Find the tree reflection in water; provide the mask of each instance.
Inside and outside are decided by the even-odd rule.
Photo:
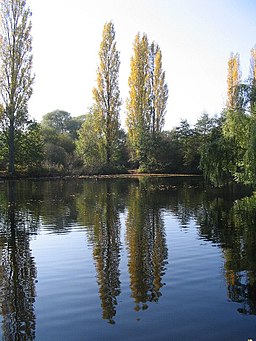
[[[158,205],[158,201],[154,198],[155,191],[148,191],[143,184],[130,186],[130,190],[128,202],[128,212],[126,224],[126,236],[129,253],[129,261],[128,266],[130,274],[130,285],[135,304],[134,310],[147,309],[147,302],[156,302],[161,295],[162,277],[164,275],[167,256],[167,250],[164,227],[164,222],[161,213],[161,209]]]
[[[237,236],[236,240],[229,249],[224,250],[226,275],[228,290],[228,296],[233,301],[242,304],[238,311],[243,314],[256,315],[256,228],[255,230],[256,222],[256,196],[254,195],[249,197],[236,201],[231,211],[233,219],[232,223]]]
[[[34,303],[36,294],[35,291],[36,269],[34,261],[31,252],[29,243],[31,230],[36,230],[38,226],[38,221],[34,220],[28,211],[20,210],[16,202],[16,193],[15,182],[9,182],[8,202],[5,201],[4,205],[0,206],[1,211],[0,226],[1,264],[1,305],[3,320],[3,340],[33,340],[35,337],[35,320]]]
[[[135,310],[147,309],[148,303],[157,301],[161,295],[162,279],[166,270],[167,258],[167,247],[163,214],[163,210],[170,211],[178,220],[181,226],[189,227],[188,223],[192,218],[197,222],[199,237],[221,247],[225,258],[225,269],[229,300],[243,303],[238,312],[249,314],[255,314],[256,301],[255,296],[255,244],[256,238],[255,234],[254,209],[249,215],[248,208],[249,203],[245,200],[235,202],[236,194],[207,190],[200,185],[191,184],[189,180],[179,182],[160,179],[149,179],[130,181],[87,183],[81,195],[77,200],[78,218],[79,223],[87,227],[88,242],[93,246],[93,253],[95,261],[102,309],[102,317],[112,323],[116,314],[117,298],[120,293],[120,218],[120,213],[127,209],[126,222],[126,242],[129,254],[128,269],[130,276],[131,295],[135,303]]]
[[[120,293],[120,272],[119,268],[120,258],[120,228],[119,207],[118,203],[121,193],[118,194],[119,189],[117,185],[109,182],[104,182],[95,186],[95,182],[87,183],[87,185],[78,202],[79,214],[79,221],[88,227],[88,233],[89,239],[93,246],[93,253],[97,274],[97,280],[99,287],[99,296],[101,301],[102,313],[102,318],[108,320],[109,323],[114,324],[114,318],[116,314],[117,297]]]
[[[10,182],[9,186],[3,186],[6,192],[0,190],[0,243],[2,260],[0,269],[1,305],[3,320],[4,340],[33,340],[35,336],[35,317],[34,306],[35,296],[36,266],[30,250],[30,242],[31,234],[36,233],[41,224],[49,233],[71,233],[73,226],[83,226],[86,230],[89,244],[93,249],[93,255],[97,276],[98,289],[102,310],[102,318],[111,323],[115,323],[118,299],[121,292],[120,271],[121,229],[120,214],[125,215],[125,241],[128,253],[128,264],[124,271],[128,271],[132,299],[135,305],[135,310],[147,309],[149,302],[157,302],[162,295],[163,277],[166,271],[168,251],[165,230],[164,211],[176,218],[180,226],[188,228],[191,219],[196,221],[199,237],[216,245],[222,250],[224,257],[224,269],[228,299],[239,304],[238,311],[243,314],[256,314],[256,196],[240,199],[243,195],[239,191],[239,196],[204,188],[200,184],[188,180],[143,178],[134,180],[93,180],[69,182]]]
[[[227,294],[229,300],[241,304],[237,311],[243,314],[256,315],[256,219],[256,195],[229,202],[222,197],[218,197],[210,201],[206,200],[201,208],[196,215],[199,225],[199,232],[202,237],[220,246],[223,252],[225,262],[224,264],[225,276],[227,284]]]

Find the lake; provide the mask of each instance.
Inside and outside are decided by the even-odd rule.
[[[178,177],[140,177],[136,178],[57,180],[45,181],[13,181],[0,183],[0,249],[1,253],[0,280],[1,294],[0,299],[1,339],[6,340],[197,340],[256,340],[256,195],[244,189],[217,190],[205,187],[200,178]]]

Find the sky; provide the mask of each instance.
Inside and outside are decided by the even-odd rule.
[[[226,103],[227,65],[231,52],[240,54],[242,76],[245,80],[249,73],[250,51],[256,44],[256,0],[93,0],[26,0],[32,12],[33,60],[35,77],[34,90],[29,103],[29,114],[38,121],[47,113],[58,109],[69,112],[73,116],[86,114],[93,102],[92,90],[96,83],[96,72],[99,61],[98,55],[103,27],[106,22],[112,21],[115,27],[117,48],[120,52],[121,65],[119,82],[122,100],[121,118],[122,126],[125,127],[125,103],[129,93],[128,81],[134,38],[137,33],[146,33],[150,42],[154,41],[159,44],[163,55],[163,65],[169,90],[165,129],[169,130],[178,125],[181,119],[187,119],[192,126],[205,110],[211,116],[220,113]]]

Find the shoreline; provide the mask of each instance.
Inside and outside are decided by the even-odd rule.
[[[39,177],[33,176],[12,176],[14,177],[6,176],[0,176],[0,182],[11,181],[30,180],[34,181],[39,180],[37,181],[50,180],[59,180],[92,179],[124,179],[146,177],[166,178],[183,177],[203,177],[203,175],[202,174],[198,174],[176,173],[178,174],[172,173],[139,173],[133,172],[131,173],[118,174],[92,175],[79,175],[81,176],[72,175],[60,176],[62,175],[52,176],[37,176]]]

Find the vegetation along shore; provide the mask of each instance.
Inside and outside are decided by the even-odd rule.
[[[87,114],[75,117],[65,110],[55,110],[44,115],[41,122],[32,121],[28,114],[28,103],[33,91],[34,78],[31,29],[32,25],[31,12],[25,1],[14,0],[10,1],[4,0],[1,5],[2,29],[1,51],[0,118],[0,169],[3,178],[15,178],[24,176],[41,177],[70,176],[84,176],[128,173],[128,169],[141,173],[166,173],[203,174],[205,178],[216,186],[220,186],[233,182],[255,186],[256,178],[256,46],[251,49],[251,66],[248,78],[242,79],[240,68],[239,54],[231,53],[227,66],[227,100],[224,110],[214,117],[210,117],[207,112],[203,112],[193,127],[184,118],[178,126],[169,131],[164,129],[167,103],[169,92],[162,60],[162,51],[157,42],[149,40],[148,35],[138,33],[134,39],[130,68],[129,85],[129,95],[126,101],[126,126],[121,128],[120,115],[122,100],[119,87],[119,70],[121,61],[113,21],[105,23],[99,48],[98,68],[95,64],[97,82],[92,91],[92,104]]]

